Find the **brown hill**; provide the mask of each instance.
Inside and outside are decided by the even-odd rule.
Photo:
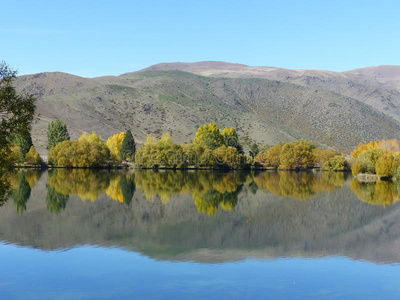
[[[176,142],[191,142],[198,126],[213,121],[222,126],[234,126],[243,138],[265,144],[271,144],[303,138],[308,138],[322,145],[344,151],[348,151],[360,142],[376,139],[400,138],[400,129],[397,104],[399,92],[393,89],[379,88],[384,84],[366,75],[349,75],[327,71],[309,70],[289,70],[266,67],[257,68],[236,64],[202,62],[193,64],[184,63],[155,65],[152,70],[90,79],[63,73],[43,73],[18,77],[15,83],[19,92],[32,93],[37,96],[39,119],[33,128],[34,143],[44,155],[47,123],[57,118],[62,119],[69,127],[73,138],[77,137],[84,131],[97,131],[104,139],[115,133],[131,128],[136,139],[141,143],[150,132],[159,135],[166,131],[171,132]],[[195,72],[215,77],[198,76]],[[167,71],[174,68],[181,69]]]

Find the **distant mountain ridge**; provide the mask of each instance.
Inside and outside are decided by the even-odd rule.
[[[358,143],[374,139],[400,138],[400,79],[398,66],[380,66],[341,72],[318,70],[292,70],[270,67],[250,67],[245,65],[220,62],[199,62],[195,63],[163,63],[135,72],[112,76],[85,78],[58,72],[19,76],[15,83],[18,92],[35,94],[38,99],[39,121],[33,125],[33,139],[39,150],[45,153],[46,136],[45,132],[48,123],[58,117],[68,124],[73,138],[77,137],[83,132],[97,131],[104,139],[115,133],[130,128],[138,141],[142,142],[149,133],[160,135],[166,131],[170,132],[176,142],[191,142],[197,128],[202,124],[214,121],[222,127],[229,126],[235,127],[243,139],[265,144],[271,144],[303,138],[311,139],[321,145],[347,152]]]

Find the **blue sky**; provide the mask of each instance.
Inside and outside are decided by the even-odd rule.
[[[0,39],[2,43],[0,50],[0,60],[5,60],[13,69],[18,69],[20,75],[48,71],[60,71],[88,77],[119,74],[136,70],[161,62],[216,60],[239,63],[256,66],[273,66],[287,68],[308,68],[341,71],[361,67],[386,64],[400,65],[400,1],[332,1],[328,0],[312,1],[234,1],[202,0],[168,1],[110,1],[74,1],[23,1],[4,1],[1,5],[2,23],[0,27]]]

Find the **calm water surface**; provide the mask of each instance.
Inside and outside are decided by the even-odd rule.
[[[399,185],[388,182],[373,184],[362,184],[340,173],[210,172],[138,171],[133,173],[83,170],[57,170],[48,172],[26,171],[11,174],[12,196],[0,209],[0,267],[3,275],[0,281],[0,299],[264,299],[398,299],[400,295],[400,227]]]

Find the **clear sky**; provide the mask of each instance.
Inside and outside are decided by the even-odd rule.
[[[308,68],[341,71],[361,67],[386,64],[400,65],[400,1],[376,0],[347,0],[289,1],[281,0],[269,1],[201,0],[165,1],[143,0],[139,1],[71,0],[67,1],[15,0],[1,1],[0,50],[0,60],[5,60],[13,69],[18,69],[20,75],[47,71],[60,71],[88,77],[119,74],[137,70],[161,62],[213,60],[240,63],[255,66],[271,66],[287,68]]]

